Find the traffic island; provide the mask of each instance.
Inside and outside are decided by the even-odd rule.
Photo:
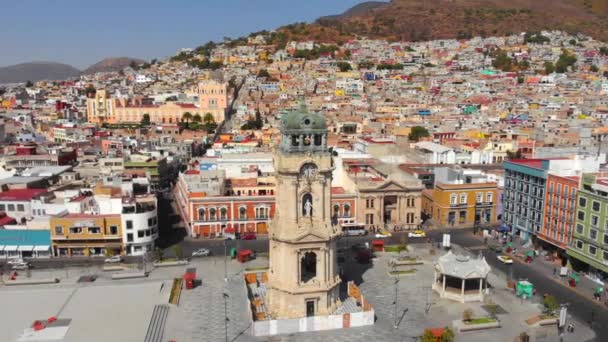
[[[154,262],[153,265],[155,267],[166,267],[183,266],[187,265],[190,263],[186,260],[175,260],[171,261],[172,260],[168,261]]]
[[[3,283],[7,286],[26,285],[33,285],[52,284],[59,283],[59,279],[57,278],[44,278],[40,279],[32,279],[10,280],[6,281]]]
[[[463,332],[472,331],[492,329],[496,328],[500,328],[501,326],[500,322],[496,319],[489,317],[478,317],[476,318],[472,318],[469,320],[458,320],[454,321],[453,325],[455,329],[459,332]]]

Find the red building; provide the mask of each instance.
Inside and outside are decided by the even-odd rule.
[[[547,189],[545,197],[544,219],[541,231],[537,233],[538,238],[551,245],[565,251],[572,238],[572,235],[576,220],[575,217],[577,206],[576,196],[579,182],[579,177],[573,176],[565,177],[549,174],[547,180]]]

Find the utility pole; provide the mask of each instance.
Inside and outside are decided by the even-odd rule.
[[[228,325],[229,319],[227,315],[227,298],[229,298],[229,296],[227,293],[223,293],[225,317],[225,341],[228,342]]]
[[[398,301],[397,303],[398,295],[398,287],[399,279],[397,278],[395,278],[394,285],[395,289],[394,306],[394,323],[393,327],[396,329],[398,327],[397,324],[397,309]]]
[[[227,271],[227,240],[224,240],[224,281],[227,282],[228,282]]]

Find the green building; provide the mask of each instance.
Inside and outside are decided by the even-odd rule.
[[[603,280],[608,274],[608,214],[608,178],[601,178],[596,174],[583,174],[577,197],[578,204],[572,242],[567,252],[575,269],[582,266],[592,274]]]

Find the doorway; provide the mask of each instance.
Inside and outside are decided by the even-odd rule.
[[[311,317],[315,315],[315,301],[313,300],[306,300],[306,315],[307,317]]]

